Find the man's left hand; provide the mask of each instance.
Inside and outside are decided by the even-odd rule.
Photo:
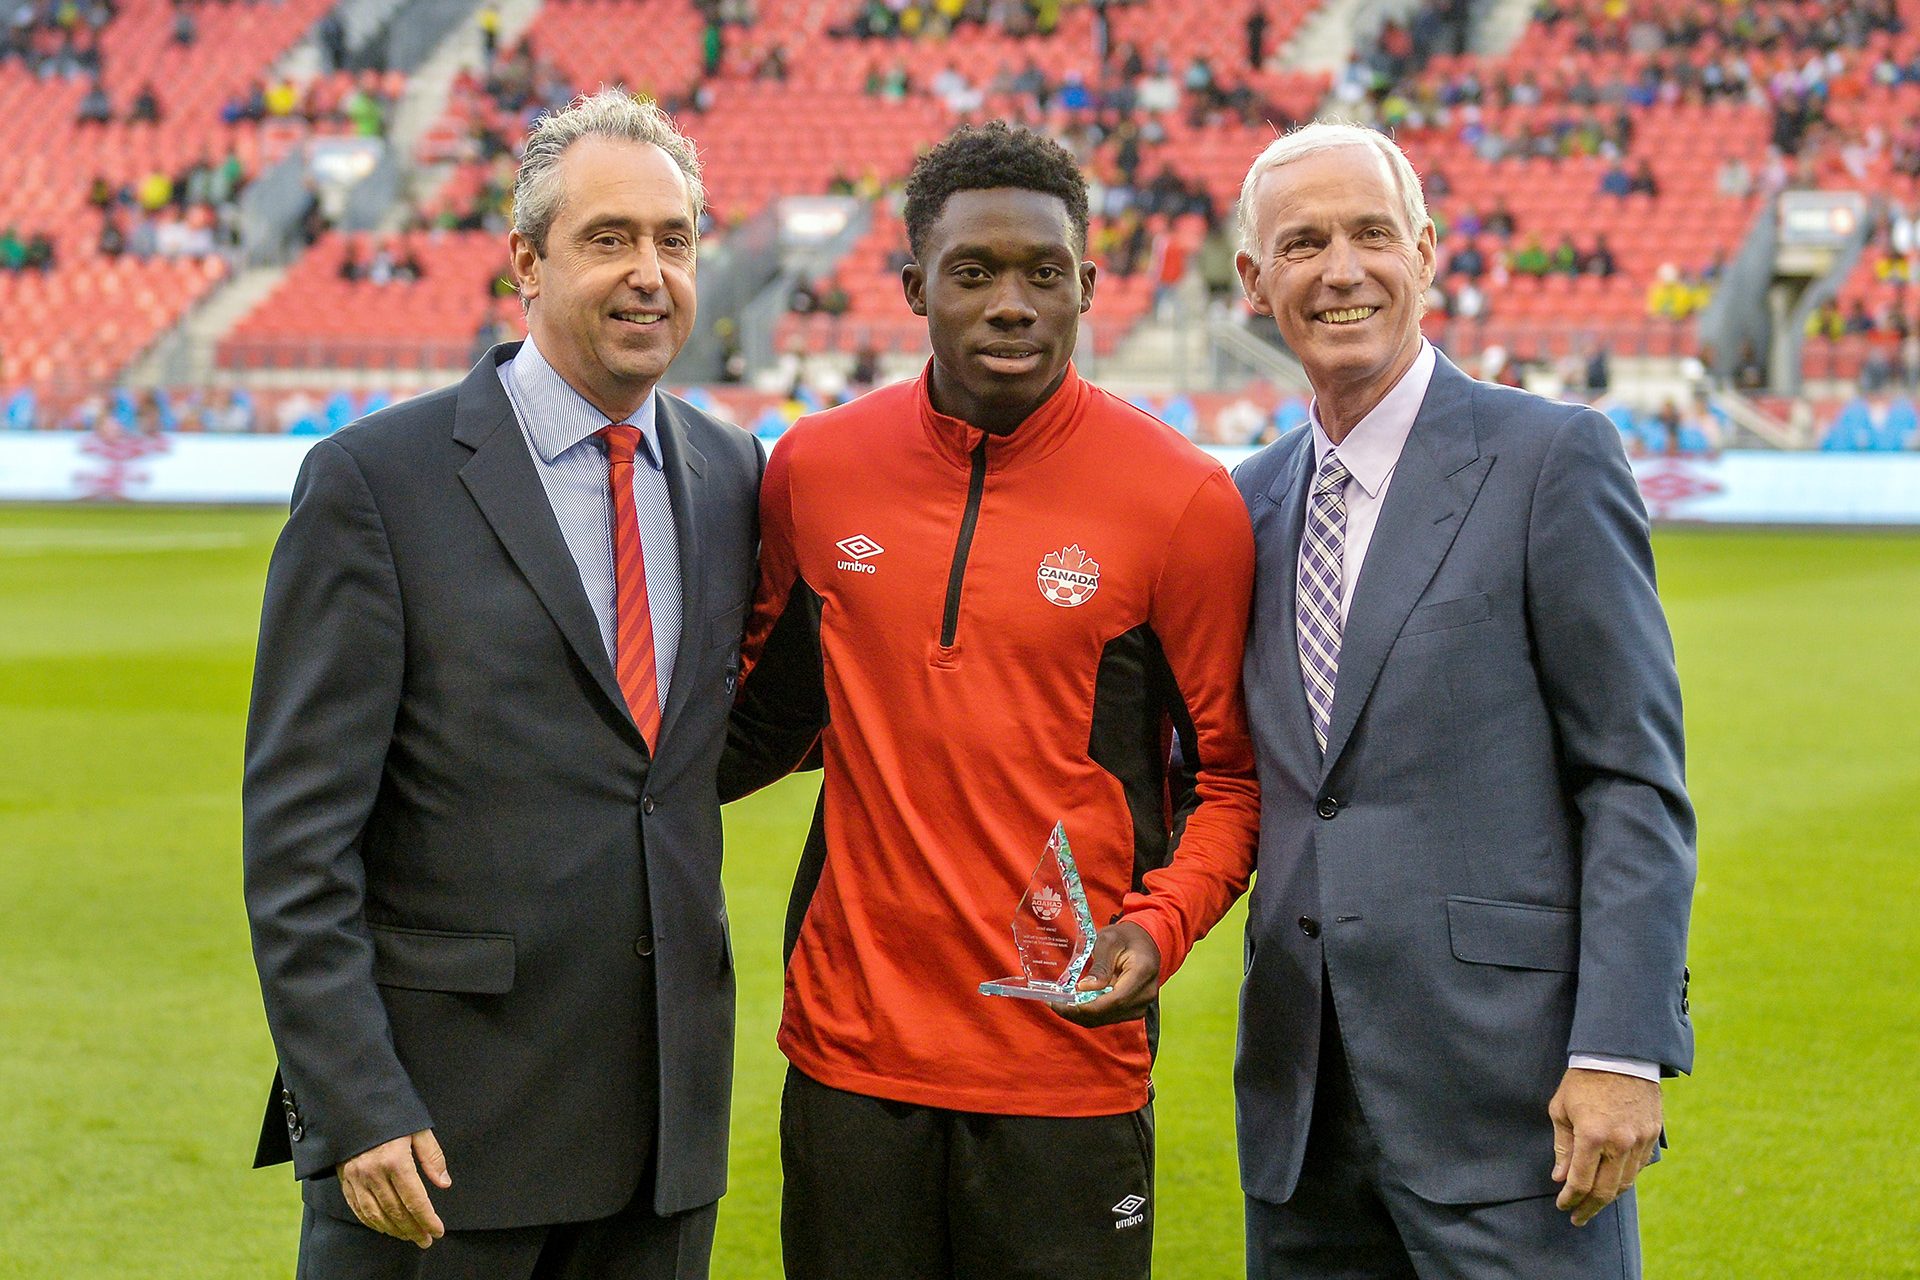
[[[1053,1005],[1061,1016],[1082,1026],[1096,1027],[1143,1017],[1159,992],[1160,952],[1152,937],[1141,926],[1123,920],[1099,931],[1093,952],[1076,989],[1082,991],[1111,990],[1084,1005]]]
[[[1639,1172],[1651,1161],[1662,1127],[1662,1097],[1659,1083],[1615,1072],[1569,1068],[1549,1105],[1554,1132],[1555,1163],[1551,1177],[1564,1185],[1555,1203],[1560,1210],[1571,1212],[1574,1227],[1583,1226],[1632,1185]]]

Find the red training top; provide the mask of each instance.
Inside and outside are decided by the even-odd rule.
[[[1010,436],[992,436],[932,409],[927,374],[798,423],[772,451],[761,496],[763,552],[732,750],[781,757],[769,777],[790,768],[818,734],[825,767],[824,801],[795,890],[780,1046],[797,1069],[825,1084],[866,1095],[964,1111],[1065,1116],[1119,1114],[1148,1101],[1152,1048],[1144,1022],[1081,1029],[1037,1002],[981,996],[979,983],[1020,972],[1008,924],[1057,820],[1064,823],[1097,924],[1136,921],[1157,941],[1167,977],[1249,883],[1260,809],[1240,685],[1254,556],[1247,510],[1223,468],[1166,426],[1069,372],[1060,389]],[[1178,728],[1181,777],[1169,778],[1169,744]]]

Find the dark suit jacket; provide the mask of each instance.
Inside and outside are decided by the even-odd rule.
[[[340,1217],[350,1213],[330,1175],[337,1163],[386,1140],[431,1126],[446,1152],[454,1186],[431,1194],[449,1228],[489,1228],[598,1218],[624,1207],[657,1149],[654,1208],[665,1214],[712,1202],[724,1192],[735,986],[720,874],[722,838],[715,779],[755,570],[760,449],[751,437],[662,394],[657,421],[682,562],[683,628],[656,758],[650,758],[622,698],[591,607],[495,368],[518,344],[495,348],[459,385],[381,412],[316,445],[305,462],[268,576],[249,727],[244,790],[246,895],[266,1011],[281,1068],[260,1140],[259,1164],[292,1159],[310,1205]]]
[[[1239,467],[1236,480],[1251,509],[1258,551],[1254,627],[1246,658],[1246,687],[1264,804],[1236,1072],[1243,1185],[1251,1196],[1284,1203],[1296,1188],[1316,1083],[1324,972],[1330,979],[1360,1104],[1394,1174],[1420,1197],[1443,1203],[1499,1201],[1554,1191],[1549,1103],[1573,1052],[1637,1058],[1685,1072],[1693,1059],[1684,959],[1694,868],[1694,818],[1684,791],[1681,708],[1672,648],[1656,590],[1646,517],[1614,427],[1597,412],[1475,382],[1441,358],[1389,487],[1346,623],[1326,754],[1315,748],[1294,633],[1296,565],[1314,453],[1308,428],[1291,434]]]

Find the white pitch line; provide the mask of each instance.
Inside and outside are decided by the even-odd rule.
[[[232,533],[138,534],[43,529],[0,530],[0,556],[22,557],[69,552],[104,554],[138,554],[196,550],[227,549],[245,545],[248,539],[245,535]]]

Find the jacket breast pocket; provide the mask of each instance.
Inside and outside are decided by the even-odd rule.
[[[1461,627],[1488,620],[1491,616],[1488,598],[1483,592],[1425,604],[1413,609],[1400,633],[1403,637]]]
[[[1578,914],[1571,908],[1452,896],[1446,899],[1451,948],[1454,956],[1462,962],[1556,972],[1573,972],[1577,966],[1579,946]]]
[[[505,994],[513,988],[515,975],[515,947],[512,935],[431,930],[382,925],[369,925],[374,944],[373,978],[378,985],[413,990],[468,994]]]

